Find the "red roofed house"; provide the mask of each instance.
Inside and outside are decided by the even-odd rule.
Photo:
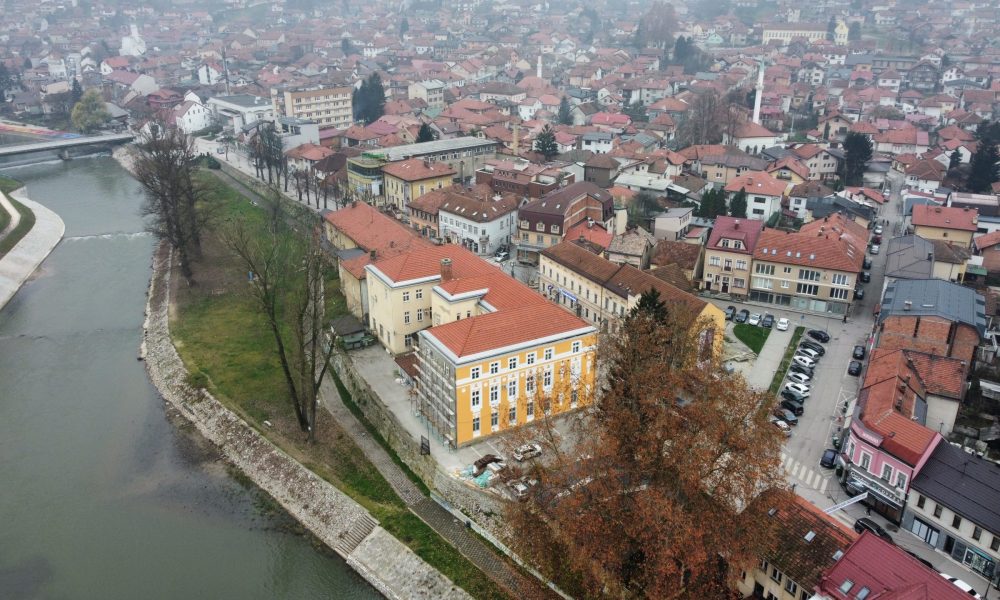
[[[589,404],[594,392],[596,329],[462,247],[450,244],[420,248],[366,265],[368,293],[371,303],[370,326],[386,349],[394,354],[417,350],[417,407],[430,424],[453,448],[532,421],[538,416],[564,412]]]
[[[445,162],[432,162],[418,157],[386,164],[382,169],[384,180],[384,190],[387,203],[393,205],[400,210],[405,211],[409,202],[432,190],[451,186],[457,172]]]
[[[307,171],[317,163],[335,153],[333,149],[310,143],[306,143],[286,151],[285,154],[289,161],[296,171]]]
[[[747,218],[757,220],[767,221],[774,214],[782,211],[781,202],[786,190],[790,187],[789,182],[780,180],[765,172],[755,172],[751,171],[738,176],[730,180],[724,188],[731,202],[733,196],[743,190],[747,192]]]
[[[762,222],[725,216],[720,216],[716,220],[706,247],[700,289],[728,293],[740,299],[749,296],[752,257],[763,226]]]
[[[921,159],[916,162],[905,169],[906,180],[906,185],[924,192],[933,193],[940,187],[948,168],[939,161],[931,159]]]
[[[934,205],[914,205],[912,209],[911,224],[915,234],[928,240],[941,240],[948,243],[965,248],[972,248],[973,235],[978,231],[978,210],[965,207],[945,207]]]
[[[338,270],[341,289],[345,296],[348,309],[365,324],[368,325],[369,301],[365,281],[366,275],[365,266],[375,259],[394,256],[412,249],[432,245],[416,233],[396,220],[382,213],[367,203],[355,201],[336,211],[329,211],[324,214],[324,231],[327,243],[338,260]]]
[[[735,146],[742,149],[749,154],[757,154],[767,148],[774,146],[777,142],[777,136],[773,132],[758,124],[750,122],[746,122],[738,125],[731,137],[727,131],[723,135],[723,143]]]
[[[850,308],[858,274],[862,269],[865,250],[864,242],[859,242],[846,225],[858,226],[845,218],[842,229],[837,229],[825,221],[812,221],[809,229],[795,233],[766,229],[759,235],[753,255],[753,275],[751,279],[750,300],[840,316],[847,314]]]
[[[837,560],[831,559],[828,570],[824,574],[812,597],[818,600],[856,600],[861,598],[893,600],[968,600],[971,596],[897,546],[869,532],[864,532],[856,542]]]

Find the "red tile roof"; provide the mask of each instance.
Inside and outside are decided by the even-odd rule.
[[[782,181],[777,179],[765,172],[755,172],[751,171],[743,174],[731,180],[725,187],[725,191],[734,193],[739,191],[744,188],[748,194],[760,194],[770,196],[782,196],[788,186],[788,182]]]
[[[334,228],[352,240],[356,245],[367,253],[375,251],[377,257],[395,256],[417,248],[431,246],[430,242],[422,238],[412,230],[364,202],[355,202],[335,211],[327,212],[324,217]],[[370,258],[370,254],[342,261],[343,267],[360,279],[364,274],[363,270]]]
[[[922,226],[951,229],[975,232],[978,228],[978,210],[966,208],[933,206],[927,205],[913,205],[912,222],[914,226]]]
[[[836,270],[855,273],[861,271],[865,248],[856,246],[847,235],[841,240],[837,232],[809,233],[789,233],[777,230],[765,229],[759,237],[754,254],[754,259],[777,263]]]
[[[723,250],[729,252],[743,254],[751,254],[755,248],[763,227],[763,222],[726,216],[718,216],[715,221],[708,243],[707,248]],[[723,238],[731,240],[738,240],[742,242],[744,249],[724,248],[719,245]]]
[[[383,168],[383,173],[409,182],[454,175],[456,171],[445,163],[441,162],[432,162],[417,158],[405,160],[387,164]]]
[[[585,221],[581,221],[567,230],[566,234],[563,239],[569,241],[574,241],[584,240],[598,245],[603,249],[607,249],[611,243],[614,236],[601,225],[596,223],[591,226]]]
[[[900,548],[869,532],[865,532],[825,574],[820,584],[820,592],[836,600],[854,600],[864,587],[870,590],[869,598],[883,600],[968,600],[968,595]],[[840,589],[848,579],[854,584],[844,593]]]

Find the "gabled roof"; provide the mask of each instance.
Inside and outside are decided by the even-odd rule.
[[[926,205],[914,205],[912,211],[912,225],[976,232],[978,228],[978,210],[966,208],[934,206]]]
[[[785,264],[855,273],[861,271],[864,254],[864,247],[858,247],[848,238],[841,239],[838,233],[817,232],[816,234],[802,233],[792,233],[766,228],[759,237],[753,259]]]
[[[763,227],[762,221],[743,219],[727,216],[720,216],[716,218],[706,249],[716,249],[741,254],[752,254],[755,249]],[[741,241],[743,248],[724,247],[720,245],[722,239],[735,240]]]
[[[1000,496],[1000,471],[995,464],[978,457],[948,443],[940,443],[911,483],[912,489],[932,499],[993,534],[1000,532],[1000,504],[996,501]]]
[[[976,291],[958,284],[938,279],[924,279],[904,280],[893,281],[885,290],[878,319],[880,324],[891,316],[938,316],[951,321],[968,325],[975,328],[981,337],[985,335],[986,328],[985,301]]]
[[[383,166],[383,173],[408,182],[419,181],[427,179],[444,177],[453,175],[457,172],[446,163],[442,162],[432,162],[417,158],[413,158],[387,164]]]
[[[354,202],[336,211],[329,211],[324,216],[325,220],[345,235],[366,252],[375,250],[378,256],[391,251],[397,253],[431,244],[410,229],[364,202]]]
[[[730,180],[728,184],[724,188],[726,192],[734,193],[744,190],[749,194],[759,194],[769,196],[782,196],[787,188],[789,183],[777,179],[765,172],[755,171],[751,171],[738,176]]]

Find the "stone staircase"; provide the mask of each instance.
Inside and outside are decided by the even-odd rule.
[[[344,557],[348,557],[373,530],[380,523],[368,514],[364,514],[356,520],[349,531],[345,533],[335,545],[334,550]]]

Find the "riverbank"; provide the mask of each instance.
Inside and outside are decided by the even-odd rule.
[[[147,369],[151,379],[166,401],[175,407],[208,439],[218,446],[226,459],[272,497],[321,541],[346,559],[348,564],[388,598],[403,599],[445,598],[464,599],[470,597],[382,528],[365,508],[282,451],[207,392],[188,385],[188,373],[170,337],[169,320],[170,251],[162,243],[154,257],[144,338],[147,354]]]
[[[19,229],[29,228],[10,250],[0,256],[0,309],[2,309],[33,274],[61,240],[65,232],[65,225],[59,215],[40,204],[29,199],[23,187],[11,193],[11,197],[30,211],[34,218],[32,223],[30,217],[18,214],[17,218],[19,222],[10,231],[11,235],[21,235]],[[6,210],[18,212],[12,204],[3,197],[3,205]]]

